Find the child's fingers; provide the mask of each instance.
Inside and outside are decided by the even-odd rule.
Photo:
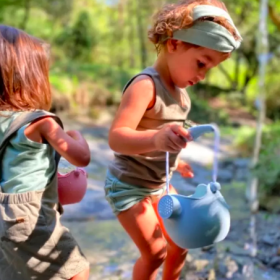
[[[187,170],[185,171],[184,171],[181,173],[182,177],[189,178],[193,178],[194,177],[194,173],[188,170]]]
[[[184,141],[184,139],[177,134],[172,131],[171,131],[168,136],[169,140],[171,141],[173,146],[178,148],[179,150],[186,147],[186,141]]]
[[[187,163],[186,163],[185,167],[188,171],[193,172],[193,170],[191,166]]]
[[[170,127],[173,132],[174,133],[180,136],[185,139],[190,140],[191,140],[191,136],[187,130],[183,127],[178,125],[173,125]]]

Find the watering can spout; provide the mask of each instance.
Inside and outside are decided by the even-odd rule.
[[[179,201],[175,196],[170,195],[166,195],[159,201],[158,210],[160,215],[163,219],[167,219],[177,217],[180,215],[182,210],[181,205]]]

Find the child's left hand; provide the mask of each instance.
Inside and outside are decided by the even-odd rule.
[[[178,164],[177,170],[176,171],[180,173],[182,177],[187,178],[193,178],[194,176],[193,170],[192,170],[191,166],[187,163],[181,160],[180,160]]]

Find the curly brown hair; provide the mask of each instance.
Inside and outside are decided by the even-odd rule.
[[[174,31],[181,29],[185,29],[191,27],[196,21],[193,21],[192,16],[192,12],[194,8],[199,5],[210,5],[215,6],[227,11],[225,4],[217,0],[183,0],[176,4],[167,4],[160,10],[155,14],[153,18],[154,22],[152,26],[148,32],[148,37],[151,42],[155,45],[159,52],[161,46],[165,44],[164,38],[172,38]],[[225,18],[221,17],[212,17],[204,17],[197,20],[198,21],[204,21],[208,20],[219,24],[226,28],[234,37],[237,40],[241,39],[237,34],[235,29]]]
[[[50,46],[46,43],[18,29],[8,26],[0,25],[0,107],[0,111],[12,110],[16,111],[40,109],[48,110],[51,105],[51,92],[48,73],[49,69],[49,52]]]

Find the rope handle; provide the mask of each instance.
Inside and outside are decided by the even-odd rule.
[[[189,128],[188,131],[191,137],[191,141],[186,139],[187,142],[196,140],[198,137],[206,133],[213,132],[215,137],[214,138],[214,152],[213,167],[212,176],[214,184],[217,180],[218,170],[218,155],[220,144],[220,133],[218,127],[214,124],[206,124],[204,125],[200,125]],[[167,194],[169,194],[169,188],[170,184],[169,179],[169,152],[166,152],[166,186]]]

